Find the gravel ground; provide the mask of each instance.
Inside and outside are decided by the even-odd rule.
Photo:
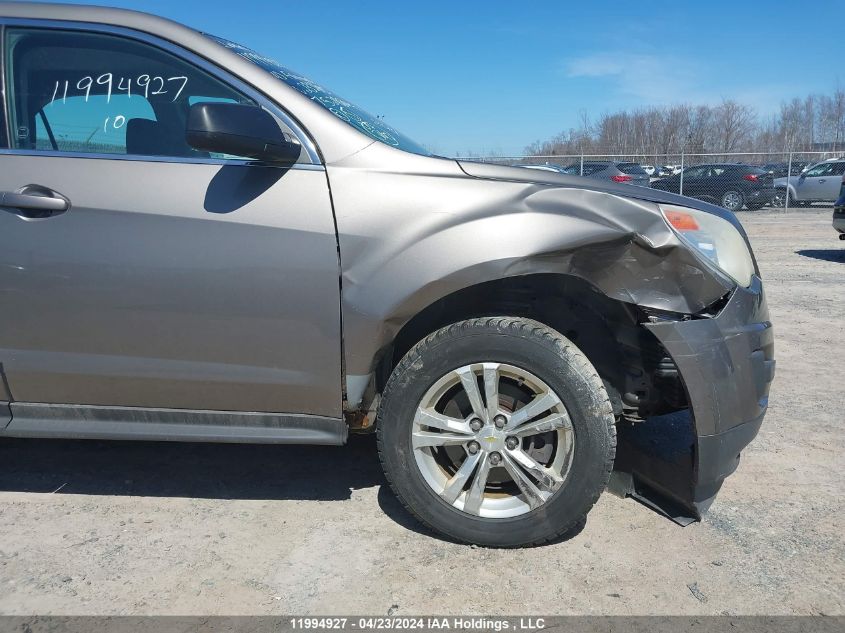
[[[830,210],[742,213],[764,273],[777,339],[778,372],[765,425],[704,521],[683,529],[632,501],[604,494],[582,531],[567,541],[535,549],[511,551],[477,549],[444,542],[420,529],[392,497],[378,468],[373,438],[354,438],[347,448],[7,440],[0,442],[0,609],[5,614],[482,614],[844,614],[845,581],[843,392],[841,356],[834,349],[843,341],[845,250],[830,226]]]

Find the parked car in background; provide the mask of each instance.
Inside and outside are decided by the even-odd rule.
[[[650,185],[650,178],[638,163],[614,161],[584,161],[568,165],[565,169],[574,171],[566,172],[602,180],[608,180],[618,183],[625,183],[646,186]]]
[[[814,164],[799,175],[788,178],[779,178],[775,180],[774,184],[780,195],[775,200],[782,206],[783,195],[788,188],[790,205],[794,202],[796,206],[805,206],[817,202],[832,202],[836,200],[839,194],[841,177],[845,174],[845,158],[835,158]]]
[[[578,171],[574,169],[565,167],[556,164],[546,163],[544,164],[516,164],[511,166],[515,167],[547,171],[564,174],[577,175]]]
[[[833,228],[838,231],[840,240],[845,240],[845,175],[843,175],[840,190],[839,196],[834,205],[833,220]]]
[[[743,164],[727,163],[688,166],[683,172],[651,183],[652,188],[678,193],[694,198],[715,203],[733,212],[741,210],[744,206],[753,211],[771,202],[775,195],[772,175],[761,168]]]
[[[642,167],[642,168],[646,173],[646,174],[650,176],[654,176],[656,171],[656,167],[652,165],[648,164],[644,164],[640,166]]]
[[[770,163],[762,166],[763,169],[771,174],[775,178],[787,177],[789,175],[800,175],[803,170],[810,164],[802,161],[794,161],[791,165],[787,162],[774,163]]]
[[[664,172],[668,175],[676,175],[680,174],[683,170],[683,166],[678,164],[673,165],[664,165],[663,168]]]

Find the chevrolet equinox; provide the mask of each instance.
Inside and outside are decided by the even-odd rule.
[[[543,543],[576,529],[604,490],[636,499],[683,524],[699,519],[761,426],[774,369],[772,332],[759,272],[745,232],[733,215],[714,205],[650,188],[439,157],[323,86],[243,46],[151,15],[109,8],[0,2],[3,109],[0,124],[0,436],[278,443],[345,444],[349,433],[376,432],[379,456],[392,490],[415,517],[452,540],[502,547]]]

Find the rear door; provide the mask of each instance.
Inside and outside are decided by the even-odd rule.
[[[0,356],[11,397],[21,402],[191,409],[309,413],[340,417],[340,337],[337,246],[325,170],[304,150],[299,164],[289,169],[258,165],[238,157],[202,155],[183,141],[188,105],[207,99],[267,105],[294,136],[303,134],[283,114],[252,90],[187,52],[143,35],[90,32],[57,23],[50,28],[7,27],[5,34],[5,88],[12,133],[9,149],[0,151],[0,184],[5,206],[0,207]]]

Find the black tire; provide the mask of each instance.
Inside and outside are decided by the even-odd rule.
[[[728,190],[721,196],[720,205],[724,208],[733,212],[741,211],[743,207],[745,198],[741,191],[735,190]]]
[[[406,508],[424,524],[456,541],[494,547],[514,547],[541,544],[558,538],[582,522],[605,488],[613,466],[616,444],[615,420],[606,390],[596,370],[583,353],[561,334],[538,322],[523,318],[487,317],[459,322],[436,331],[414,346],[396,366],[385,388],[378,415],[377,434],[380,459],[391,488]],[[411,430],[417,407],[427,390],[443,376],[461,366],[488,361],[507,363],[529,371],[541,379],[559,395],[569,413],[576,439],[572,464],[565,482],[543,505],[522,515],[509,518],[484,518],[466,513],[444,501],[425,481],[414,458],[411,443]]]

